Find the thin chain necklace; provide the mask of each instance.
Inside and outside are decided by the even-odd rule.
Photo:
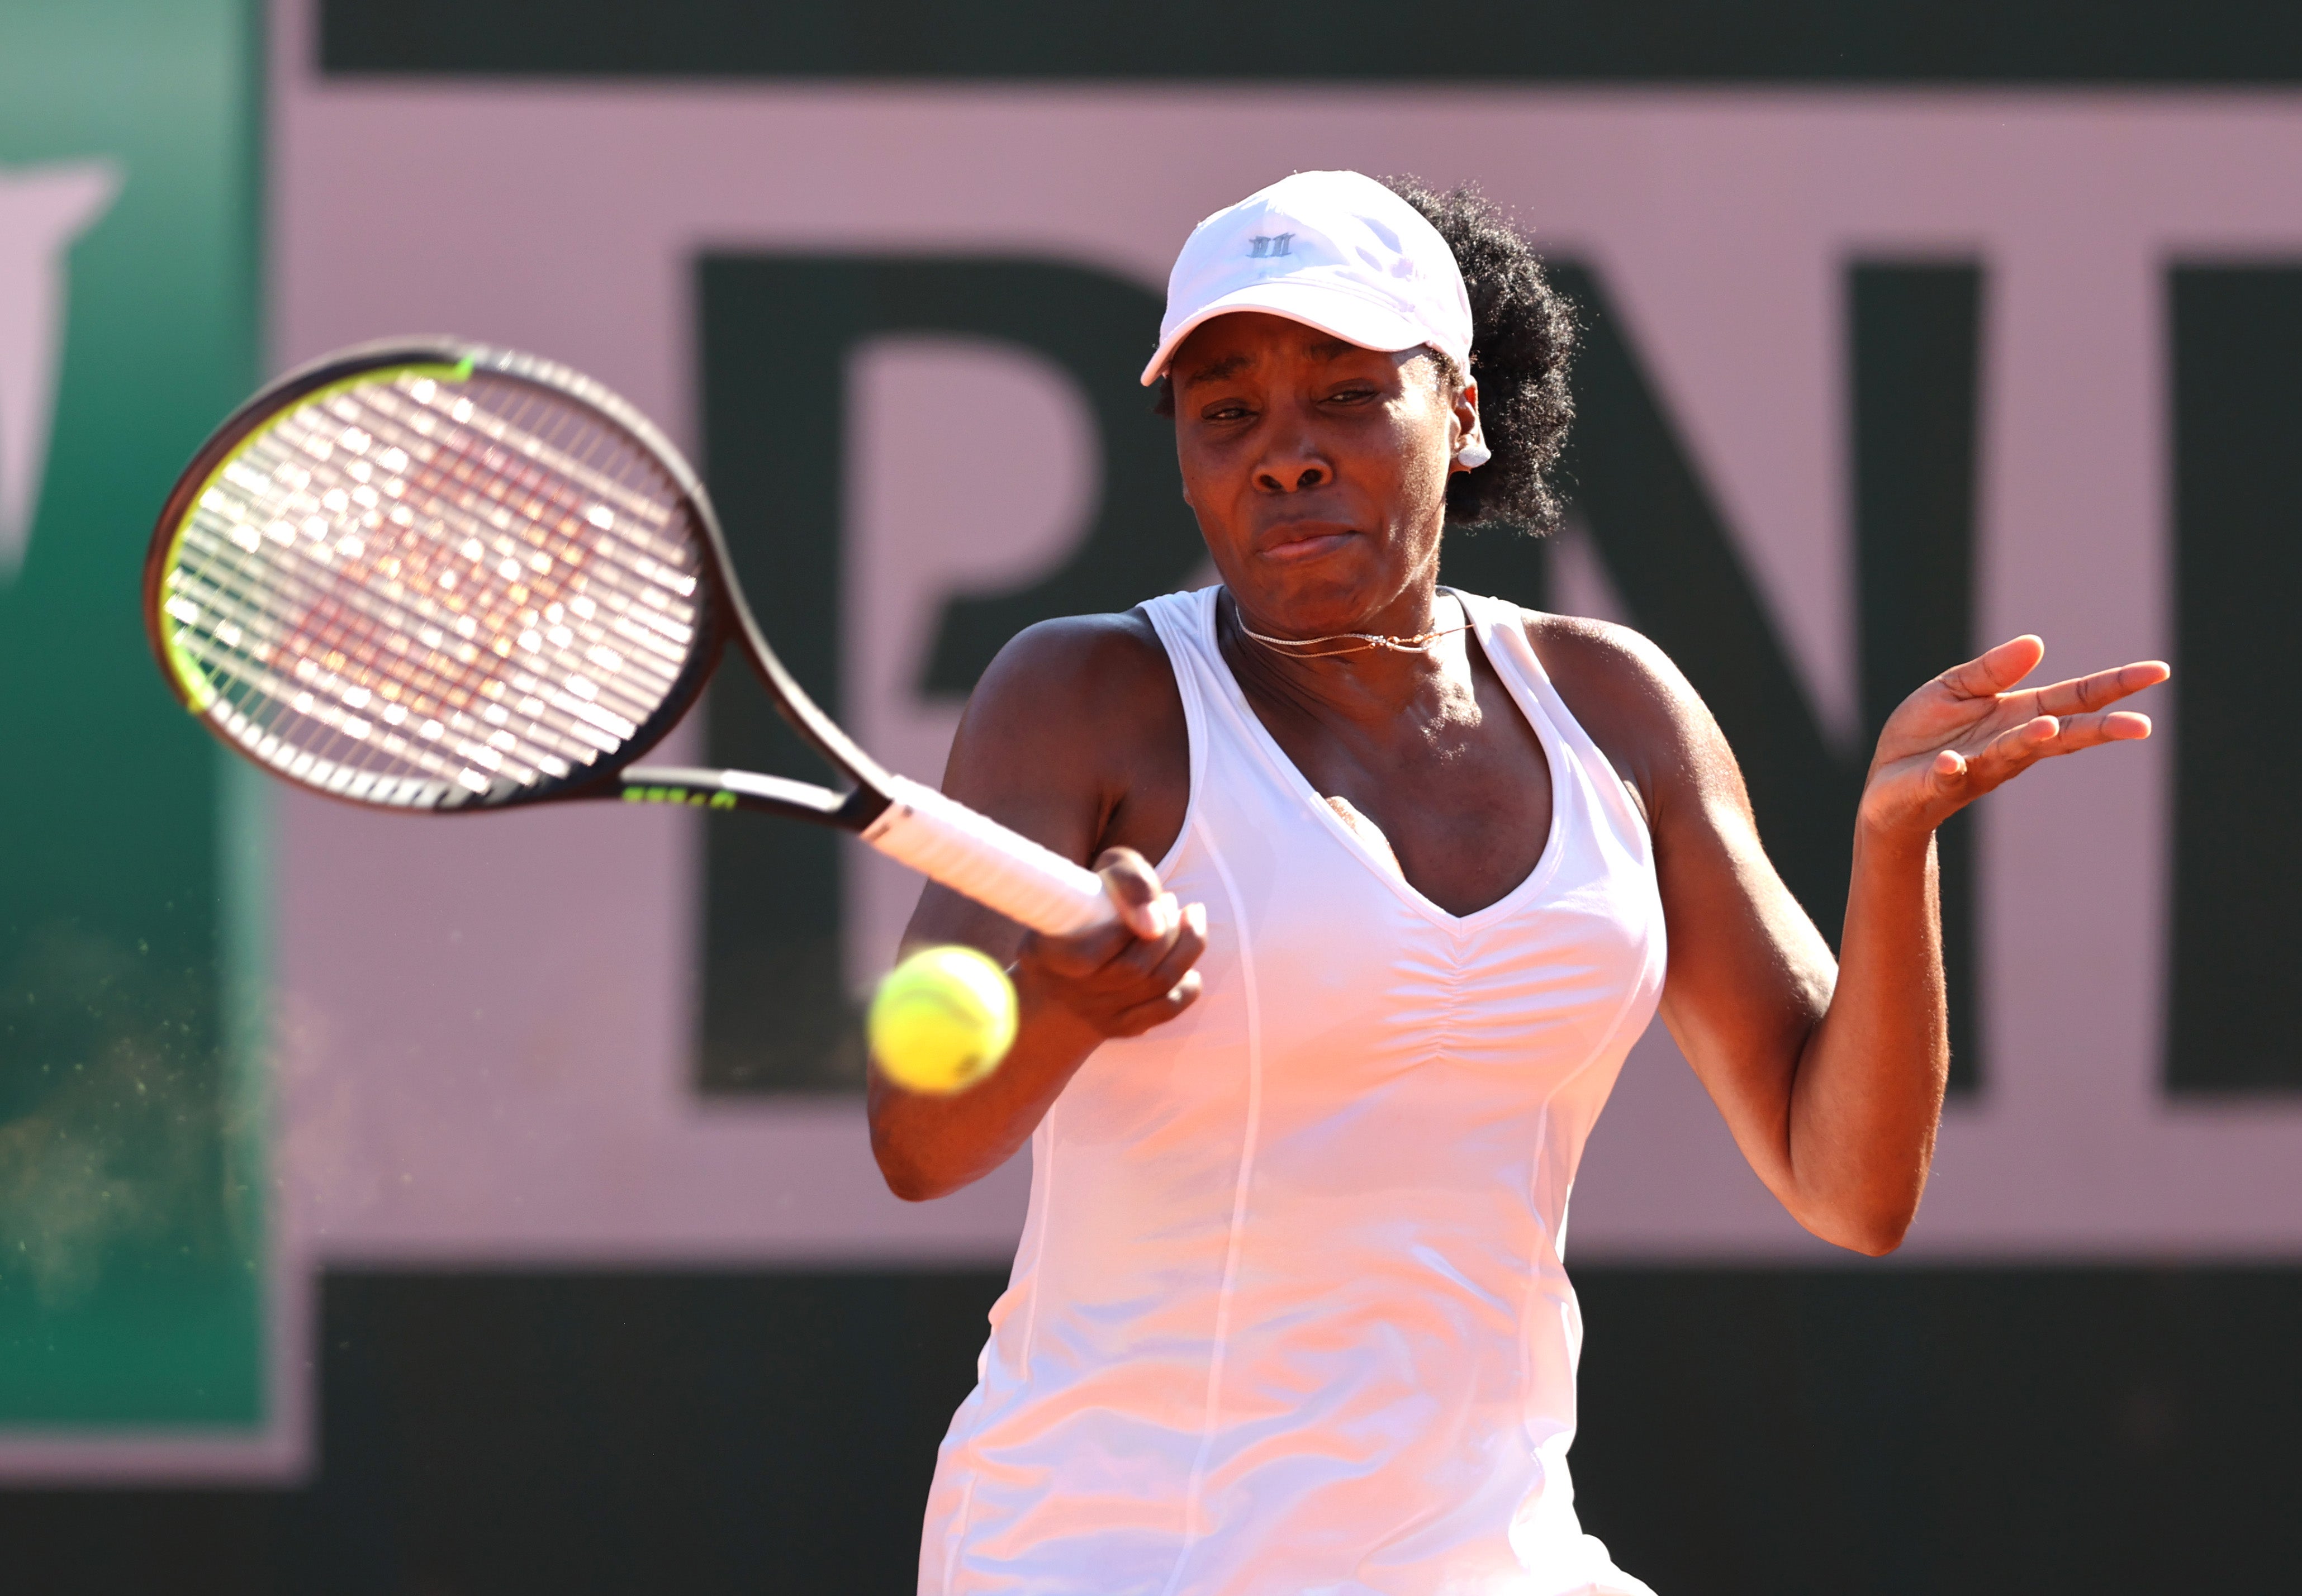
[[[1348,633],[1301,640],[1273,637],[1251,630],[1240,617],[1234,600],[1233,618],[1242,634],[1273,649],[1288,652],[1288,658],[1314,659],[1377,650],[1410,653],[1423,651],[1438,639],[1468,630],[1472,624],[1464,607],[1465,618],[1460,624],[1411,635]]]

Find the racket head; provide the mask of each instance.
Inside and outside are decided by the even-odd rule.
[[[722,537],[700,481],[668,439],[607,388],[555,362],[449,339],[409,337],[341,351],[273,382],[234,414],[192,459],[164,507],[147,559],[144,601],[147,633],[170,687],[227,744],[289,781],[354,803],[403,810],[484,810],[615,791],[616,773],[659,743],[701,692],[732,617]]]

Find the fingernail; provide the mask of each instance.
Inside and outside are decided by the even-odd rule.
[[[1164,893],[1147,906],[1151,928],[1147,935],[1153,937],[1164,937],[1174,930],[1180,923],[1180,913],[1177,900],[1172,893]]]
[[[1184,909],[1183,912],[1185,922],[1196,937],[1204,937],[1206,930],[1206,911],[1204,903],[1194,903]]]

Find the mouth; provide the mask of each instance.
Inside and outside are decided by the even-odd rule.
[[[1317,559],[1343,546],[1357,535],[1354,530],[1331,523],[1298,523],[1273,529],[1260,552],[1264,558],[1283,563],[1293,563]]]

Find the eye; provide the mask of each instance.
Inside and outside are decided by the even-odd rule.
[[[1377,391],[1373,385],[1361,382],[1351,382],[1344,385],[1331,392],[1327,401],[1332,404],[1356,405],[1367,403],[1379,397]]]
[[[1250,413],[1247,407],[1236,400],[1221,400],[1206,407],[1201,413],[1202,420],[1218,424],[1245,419]]]

